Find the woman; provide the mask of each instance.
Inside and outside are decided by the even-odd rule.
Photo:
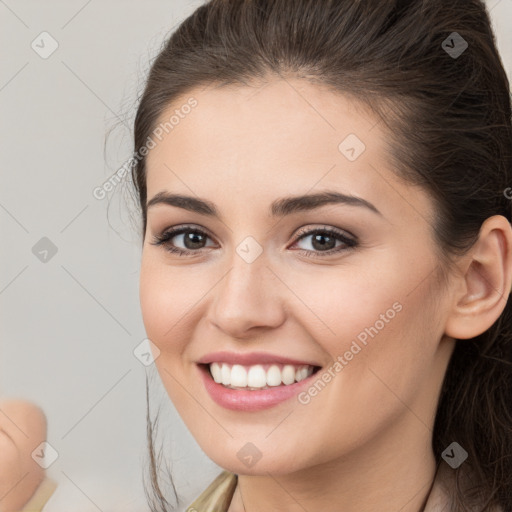
[[[172,402],[204,452],[224,471],[187,510],[240,512],[261,510],[300,511],[512,511],[512,321],[509,294],[512,282],[512,233],[511,224],[512,142],[510,90],[483,2],[476,0],[384,0],[213,0],[198,8],[172,35],[152,65],[135,121],[133,175],[143,221],[140,296],[143,319],[160,377]],[[160,490],[150,428],[153,486],[152,510],[174,510]]]

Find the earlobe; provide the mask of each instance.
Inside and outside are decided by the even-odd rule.
[[[487,219],[481,226],[479,237],[464,260],[464,267],[459,283],[460,292],[455,293],[453,297],[452,310],[447,320],[445,331],[446,335],[456,339],[468,339],[478,336],[490,328],[496,321],[503,311],[511,293],[512,279],[512,227],[506,218],[500,215],[496,215]]]

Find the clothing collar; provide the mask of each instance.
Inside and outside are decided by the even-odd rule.
[[[237,475],[228,471],[222,471],[187,509],[187,512],[227,512],[237,485]],[[455,485],[455,470],[451,468],[448,464],[441,460],[437,467],[432,485],[424,506],[423,512],[451,512],[452,508],[451,499],[451,492]],[[502,508],[496,507],[489,512],[503,512]],[[480,509],[480,508],[468,509],[472,512]]]

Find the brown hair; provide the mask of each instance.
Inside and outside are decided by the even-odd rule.
[[[428,191],[435,202],[437,214],[433,228],[444,269],[450,268],[450,257],[467,251],[477,238],[484,219],[499,213],[511,221],[511,202],[503,192],[512,184],[512,140],[510,86],[497,50],[486,6],[480,0],[289,0],[212,0],[200,6],[168,39],[152,65],[134,122],[134,149],[143,147],[164,110],[179,97],[198,86],[250,83],[278,77],[293,76],[329,86],[334,91],[348,95],[369,106],[389,129],[389,154],[398,175]],[[444,449],[456,440],[467,452],[473,475],[472,488],[464,490],[457,484],[450,510],[465,511],[477,498],[485,500],[481,510],[488,511],[493,504],[499,504],[506,510],[512,510],[512,312],[510,300],[496,323],[486,332],[470,340],[458,340],[443,382],[433,433],[433,450],[438,463]],[[146,158],[139,158],[131,171],[142,214],[144,239],[146,228]],[[152,485],[162,510],[170,510],[159,486],[153,453],[152,463]],[[460,55],[454,54],[455,41],[469,45]],[[466,463],[454,470],[458,479],[466,469]],[[148,434],[149,452],[153,452],[152,436]]]

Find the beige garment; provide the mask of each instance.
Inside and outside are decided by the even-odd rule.
[[[231,472],[224,471],[219,474],[201,494],[186,510],[186,512],[226,512],[233,496],[237,482],[237,475]]]
[[[41,483],[34,493],[30,499],[25,505],[19,512],[41,512],[43,508],[51,496],[54,492],[57,486],[57,482],[47,476]]]
[[[222,471],[201,494],[197,499],[192,502],[186,510],[186,512],[226,512],[232,499],[237,483],[237,475],[227,471]],[[450,512],[449,495],[449,491],[454,484],[454,470],[442,460],[437,469],[434,481],[427,499],[423,512]],[[502,508],[496,508],[491,512],[503,512]]]

